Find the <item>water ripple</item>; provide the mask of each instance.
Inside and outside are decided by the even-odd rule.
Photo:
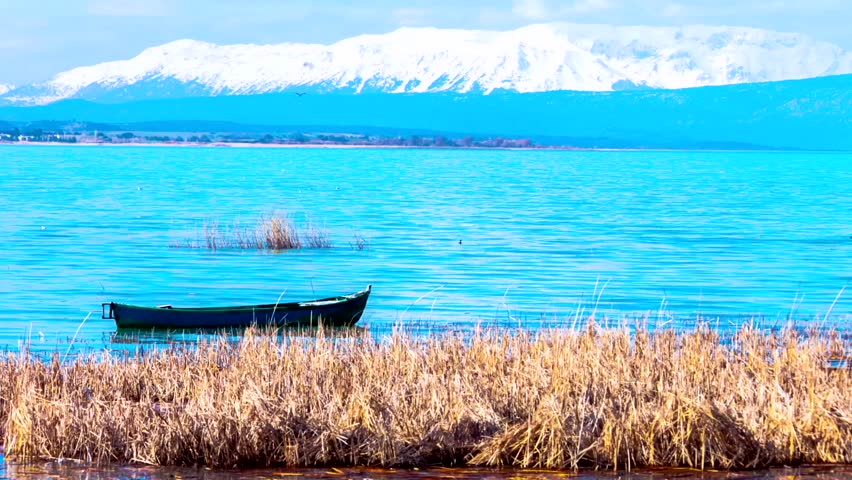
[[[270,302],[282,293],[289,300],[353,292],[372,282],[374,290],[363,323],[381,328],[396,322],[460,322],[464,325],[495,318],[572,319],[577,311],[640,316],[663,309],[684,326],[697,315],[784,318],[793,314],[808,318],[825,314],[852,276],[852,155],[804,153],[579,152],[404,150],[4,147],[0,148],[0,345],[13,349],[22,337],[45,339],[40,348],[55,348],[52,339],[72,337],[86,314],[107,301],[153,304],[200,305]],[[300,223],[312,221],[328,228],[336,248],[277,253],[169,248],[172,243],[194,238],[206,220],[252,225],[262,212],[287,211]],[[81,338],[98,343],[115,325],[94,314],[80,330]],[[847,319],[852,311],[851,291],[837,299],[832,313]],[[355,233],[369,240],[371,249],[357,252],[348,245]]]

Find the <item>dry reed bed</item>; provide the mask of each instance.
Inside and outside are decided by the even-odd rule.
[[[645,466],[744,468],[803,463],[852,463],[852,369],[826,369],[826,357],[850,351],[849,341],[835,337],[803,338],[790,331],[776,336],[745,329],[729,345],[706,329],[684,334],[611,331],[590,328],[581,332],[551,331],[538,334],[480,333],[466,339],[450,336],[420,340],[401,334],[380,343],[364,336],[304,338],[249,331],[238,344],[218,339],[192,348],[177,347],[130,358],[104,356],[67,362],[36,360],[24,354],[8,354],[0,362],[0,426],[9,459],[71,458],[100,462],[141,462],[161,465],[184,464],[222,467],[260,465],[359,465],[394,466],[424,464],[575,468],[586,465],[617,469]]]

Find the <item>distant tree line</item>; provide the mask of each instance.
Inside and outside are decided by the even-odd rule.
[[[47,142],[70,143],[78,143],[77,135],[71,133],[47,131],[39,128],[27,129],[12,128],[0,130],[0,142]]]
[[[51,142],[74,143],[167,143],[183,144],[239,143],[273,145],[301,144],[420,147],[449,148],[457,147],[468,148],[532,148],[537,146],[529,139],[513,139],[500,137],[477,138],[473,136],[465,136],[458,138],[451,138],[445,135],[425,136],[418,135],[400,136],[389,136],[339,133],[304,133],[300,132],[280,134],[264,133],[220,133],[193,134],[186,136],[182,134],[169,135],[165,134],[150,135],[128,131],[120,133],[111,133],[99,131],[80,132],[52,131],[39,128],[22,129],[21,128],[0,129],[0,142]]]

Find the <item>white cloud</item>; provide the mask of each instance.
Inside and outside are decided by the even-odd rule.
[[[561,11],[564,13],[588,13],[596,11],[605,10],[612,8],[614,4],[609,0],[578,0],[567,6]]]
[[[615,6],[612,0],[575,0],[567,2],[551,2],[548,0],[514,0],[512,11],[515,15],[531,20],[555,20],[569,15],[586,14],[610,9]]]
[[[88,5],[88,10],[89,14],[97,16],[132,17],[152,17],[165,16],[171,13],[168,4],[165,0],[91,0]]]
[[[677,3],[669,3],[664,6],[662,10],[662,15],[665,17],[679,17],[684,16],[687,12],[687,8],[683,4]]]
[[[417,26],[426,24],[432,15],[432,11],[424,8],[401,8],[393,11],[392,13],[393,21],[399,25],[406,26]]]
[[[0,38],[0,52],[6,51],[13,52],[17,52],[20,54],[29,54],[46,50],[53,46],[50,40],[43,36],[22,34],[20,35],[13,35],[6,37]]]
[[[534,20],[544,20],[548,15],[548,10],[545,5],[543,0],[514,0],[512,11],[515,14],[524,18]]]

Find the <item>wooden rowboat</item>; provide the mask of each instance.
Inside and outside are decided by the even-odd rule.
[[[240,328],[252,326],[315,326],[319,325],[339,327],[352,326],[361,318],[371,291],[371,284],[365,290],[347,295],[300,302],[223,307],[179,308],[168,305],[153,307],[136,306],[112,302],[102,304],[102,319],[114,319],[119,329],[167,329],[171,330],[194,329]]]

